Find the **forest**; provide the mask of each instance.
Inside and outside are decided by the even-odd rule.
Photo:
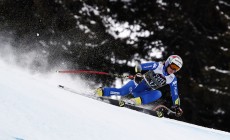
[[[169,55],[176,54],[182,57],[184,64],[182,68],[176,75],[178,79],[178,85],[181,102],[181,107],[184,111],[183,116],[177,119],[183,121],[211,128],[213,128],[230,132],[230,91],[229,87],[230,75],[230,2],[226,0],[132,0],[25,0],[0,0],[0,32],[1,40],[10,41],[12,45],[18,53],[24,55],[18,55],[18,64],[24,66],[23,56],[35,50],[37,58],[47,58],[47,62],[41,59],[34,59],[29,68],[36,72],[45,72],[52,71],[54,66],[67,65],[68,69],[79,69],[92,70],[119,74],[128,73],[134,76],[134,62],[162,61],[166,60]],[[97,75],[80,75],[83,77],[95,83],[101,83],[106,86],[114,86],[115,77]],[[170,88],[166,87],[162,89],[164,99],[170,98],[169,89]]]

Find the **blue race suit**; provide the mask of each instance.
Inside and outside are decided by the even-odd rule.
[[[109,88],[107,87],[103,89],[104,95],[105,96],[117,95],[124,96],[128,94],[132,94],[135,97],[140,97],[142,102],[142,104],[147,104],[155,101],[159,99],[162,95],[161,91],[157,90],[159,88],[168,84],[170,85],[170,90],[172,98],[173,104],[174,105],[180,105],[180,100],[178,95],[177,80],[176,75],[172,74],[169,75],[166,71],[167,68],[160,62],[151,62],[147,63],[144,63],[140,65],[140,69],[144,71],[149,71],[145,73],[143,77],[144,77],[142,81],[138,84],[133,80],[130,81],[122,87],[120,88]]]

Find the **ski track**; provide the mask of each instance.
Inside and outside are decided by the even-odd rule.
[[[155,117],[125,108],[121,108],[88,98],[57,88],[59,80],[47,78],[45,79],[38,76],[31,75],[16,68],[0,63],[0,111],[0,140],[75,140],[79,139],[84,140],[126,140],[155,139],[170,140],[174,139],[179,140],[230,140],[230,134],[226,132],[207,128],[174,120],[165,118],[159,118]],[[80,90],[85,90],[84,87],[80,87]],[[83,85],[80,80],[78,85]],[[63,79],[58,79],[62,82],[63,82]],[[73,88],[74,88],[74,85],[69,85]]]

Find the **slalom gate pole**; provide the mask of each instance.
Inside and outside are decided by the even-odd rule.
[[[61,70],[59,71],[55,71],[58,73],[62,73],[77,74],[82,74],[80,73],[89,74],[95,74],[102,75],[106,75],[114,77],[123,78],[133,79],[135,77],[131,75],[129,75],[125,76],[127,75],[122,75],[116,74],[105,72],[96,71],[86,70]]]

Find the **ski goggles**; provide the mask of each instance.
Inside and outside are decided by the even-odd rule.
[[[179,71],[180,69],[180,67],[173,63],[172,62],[169,66],[172,70]]]

